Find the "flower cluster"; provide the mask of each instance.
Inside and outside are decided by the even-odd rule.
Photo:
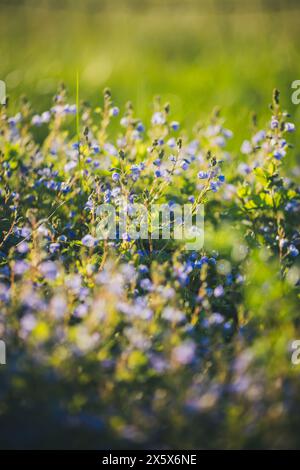
[[[181,125],[170,116],[170,106],[155,100],[149,123],[135,116],[132,105],[128,103],[123,112],[114,104],[109,90],[105,90],[102,108],[83,103],[69,104],[65,88],[60,88],[50,109],[38,114],[23,100],[18,115],[10,116],[7,106],[0,109],[0,337],[6,341],[9,358],[2,372],[0,419],[10,424],[3,442],[10,445],[21,422],[31,416],[31,432],[22,437],[22,447],[51,445],[103,447],[217,447],[276,446],[279,430],[283,447],[290,447],[299,441],[296,424],[289,421],[299,408],[299,382],[290,367],[290,343],[298,334],[299,269],[298,258],[300,243],[299,226],[300,190],[283,166],[290,146],[286,139],[296,128],[280,108],[278,92],[274,94],[271,121],[265,130],[255,129],[253,138],[244,141],[238,154],[227,151],[232,132],[225,127],[219,112],[214,112],[207,123],[198,123],[191,134],[181,130]],[[122,201],[132,222],[135,202],[149,208],[154,204],[205,206],[205,228],[207,239],[202,250],[185,251],[182,240],[151,238],[132,240],[128,231],[112,239],[99,237],[99,205],[110,203],[117,209]],[[169,219],[170,228],[174,230],[174,220]]]

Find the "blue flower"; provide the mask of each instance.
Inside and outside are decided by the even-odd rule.
[[[132,241],[131,240],[131,238],[130,235],[126,232],[125,232],[122,234],[122,237],[123,241],[128,242]]]
[[[16,275],[21,275],[25,273],[29,268],[29,264],[25,261],[21,260],[20,261],[16,261],[13,267],[13,270]]]
[[[163,113],[161,112],[155,112],[152,117],[151,122],[154,125],[161,125],[165,124],[165,117]]]
[[[83,237],[81,241],[83,245],[90,248],[94,247],[96,243],[96,239],[90,235],[88,233],[87,235]]]
[[[171,128],[175,131],[177,131],[179,128],[180,127],[179,122],[175,121],[172,121],[170,125]]]
[[[141,133],[145,131],[145,129],[144,125],[140,122],[139,122],[136,127],[137,131]]]
[[[58,243],[51,243],[49,247],[49,250],[51,254],[52,254],[59,250],[60,246],[60,244]]]
[[[218,188],[218,184],[216,182],[212,181],[210,183],[210,188],[213,192],[217,192]]]
[[[143,290],[150,291],[152,288],[152,284],[149,278],[145,278],[141,280],[140,285]]]
[[[252,141],[255,145],[259,144],[261,141],[265,139],[266,135],[265,131],[263,130],[258,131],[254,136],[253,135]]]
[[[24,254],[28,252],[29,250],[29,246],[27,242],[23,241],[20,245],[18,245],[17,249],[19,253]]]
[[[275,159],[280,160],[286,155],[286,154],[285,150],[281,150],[283,149],[274,151],[273,155]]]
[[[183,161],[181,164],[181,168],[185,171],[189,168],[189,163],[187,161]]]
[[[116,182],[119,181],[120,177],[120,174],[116,172],[115,171],[112,175],[112,180]]]
[[[91,147],[94,153],[99,153],[100,151],[100,146],[97,144],[93,144]]]
[[[289,247],[289,254],[293,257],[297,257],[299,254],[299,250],[294,246],[296,245],[291,244]]]
[[[115,106],[116,107],[111,108],[110,111],[110,115],[115,117],[118,116],[120,111],[119,108]]]
[[[207,179],[209,176],[208,172],[202,171],[201,170],[198,174],[198,178],[201,179]]]
[[[145,265],[140,265],[138,269],[141,274],[145,274],[149,272],[149,270],[147,266]]]
[[[252,148],[251,143],[247,140],[245,140],[242,144],[241,148],[241,152],[244,154],[250,154],[252,152]]]
[[[51,261],[44,261],[40,266],[40,270],[42,274],[43,274],[45,278],[51,280],[55,280],[58,274],[58,272],[57,267],[55,263]]]
[[[295,125],[292,123],[289,122],[285,123],[285,130],[288,132],[294,132],[295,130]]]
[[[279,126],[279,122],[277,118],[273,117],[271,121],[271,129],[273,129],[273,130],[278,128]]]

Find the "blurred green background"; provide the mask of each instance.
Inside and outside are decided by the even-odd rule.
[[[281,89],[283,105],[290,110],[296,120],[300,117],[300,109],[291,103],[291,82],[300,78],[300,2],[293,0],[253,0],[249,2],[238,0],[76,0],[26,0],[0,0],[1,23],[0,34],[0,78],[6,81],[12,108],[18,109],[17,97],[24,93],[32,100],[38,111],[46,108],[60,81],[64,81],[70,90],[71,96],[75,99],[76,70],[80,76],[80,96],[96,104],[101,98],[101,90],[106,86],[111,86],[116,101],[121,105],[130,99],[134,104],[140,117],[145,117],[150,112],[152,96],[158,94],[171,103],[174,117],[188,125],[203,117],[217,105],[222,108],[228,124],[237,134],[242,127],[249,126],[251,113],[254,109],[263,120],[268,116],[268,107],[273,87]]]

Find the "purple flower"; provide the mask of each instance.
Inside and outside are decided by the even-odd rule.
[[[89,234],[87,234],[87,235],[83,237],[81,241],[83,245],[89,248],[91,248],[95,246],[97,240],[92,236]]]
[[[132,241],[131,240],[131,239],[130,235],[126,232],[122,234],[122,237],[123,241],[128,242]]]
[[[216,298],[220,297],[224,295],[224,289],[222,285],[217,286],[214,290],[214,295]]]
[[[245,140],[242,144],[241,148],[241,152],[244,154],[250,154],[252,152],[252,148],[251,143],[247,140]]]
[[[74,316],[77,318],[81,318],[85,317],[88,311],[88,309],[87,305],[83,304],[81,304],[77,306],[74,312]]]
[[[54,262],[50,261],[44,261],[40,266],[40,270],[42,274],[43,274],[45,278],[51,280],[55,280],[58,274],[58,270],[56,265]]]
[[[38,127],[42,125],[42,119],[40,115],[35,115],[33,116],[31,121],[32,125],[37,126],[38,126]]]
[[[209,325],[215,325],[222,324],[224,321],[224,316],[219,313],[213,313],[208,319]]]
[[[141,264],[138,269],[141,274],[145,274],[148,273],[149,270],[147,266],[142,264]]]
[[[139,133],[140,131],[140,133],[145,131],[145,129],[144,125],[140,122],[138,123],[136,128]]]
[[[278,128],[279,124],[279,120],[278,122],[277,118],[273,117],[271,121],[271,129],[273,129],[273,130]]]
[[[60,246],[60,244],[58,243],[51,243],[49,247],[49,250],[51,254],[52,254],[59,250]]]
[[[181,168],[185,171],[189,168],[189,163],[187,161],[183,161],[181,164]]]
[[[140,283],[141,288],[147,291],[150,291],[152,288],[152,284],[149,278],[144,278],[146,279],[142,279]]]
[[[115,171],[112,175],[112,180],[116,182],[119,181],[120,177],[120,174],[116,172]]]
[[[201,179],[207,179],[209,176],[208,172],[202,171],[201,170],[198,174],[198,178]]]
[[[26,314],[21,320],[20,324],[21,326],[22,332],[25,333],[25,334],[30,332],[35,328],[36,324],[36,320],[33,314]]]
[[[278,150],[274,151],[273,155],[275,159],[280,160],[286,155],[286,154],[285,150],[281,149],[282,150]]]
[[[213,192],[217,192],[218,188],[218,184],[214,181],[211,181],[210,184],[210,188]]]
[[[288,132],[294,132],[295,130],[295,125],[292,123],[289,122],[285,123],[285,130]]]
[[[294,246],[296,245],[291,244],[289,247],[289,254],[293,257],[297,257],[299,254],[299,250]]]
[[[22,275],[29,269],[29,265],[27,262],[20,260],[21,261],[16,261],[14,265],[13,270],[16,275]]]
[[[154,125],[161,125],[165,124],[165,118],[163,113],[161,112],[157,112],[152,115],[151,123]]]
[[[180,127],[179,122],[175,121],[172,121],[170,125],[171,128],[175,131],[177,131],[179,128]]]
[[[263,130],[258,131],[254,136],[253,135],[252,141],[255,145],[259,144],[261,141],[265,139],[266,135],[265,131]]]
[[[116,107],[111,108],[110,111],[110,115],[115,117],[118,116],[120,111],[119,108],[115,106]]]
[[[175,348],[174,349],[172,353],[172,358],[178,363],[182,365],[186,365],[192,362],[194,358],[196,349],[196,346],[194,342],[190,340],[186,340],[180,345]]]
[[[27,242],[23,241],[20,245],[18,245],[17,249],[19,253],[24,254],[28,252],[29,250],[29,246]]]

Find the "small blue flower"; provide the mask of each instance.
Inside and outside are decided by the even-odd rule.
[[[58,243],[51,243],[49,247],[49,250],[51,254],[52,254],[59,250],[60,246],[60,244]]]
[[[198,174],[198,178],[201,179],[207,179],[209,176],[208,172],[202,171],[201,170]]]
[[[110,115],[115,117],[118,116],[120,111],[118,107],[114,107],[110,109]]]
[[[217,286],[214,290],[214,295],[216,298],[220,297],[224,295],[224,289],[222,285]]]
[[[122,237],[123,241],[128,242],[132,241],[131,240],[131,238],[130,235],[126,232],[125,232],[122,234]]]
[[[245,140],[242,144],[241,149],[241,153],[246,154],[246,155],[251,153],[252,152],[252,148],[251,143],[247,140]]]
[[[275,159],[280,160],[286,155],[286,154],[285,150],[282,149],[274,151],[273,155]]]
[[[292,123],[289,122],[285,123],[285,130],[288,132],[294,132],[295,130],[295,125]]]
[[[210,188],[213,192],[217,192],[218,188],[218,186],[216,182],[212,181],[210,183]]]
[[[112,175],[112,180],[116,182],[119,181],[120,177],[120,174],[116,172],[115,171]]]
[[[140,265],[138,269],[141,274],[145,274],[149,272],[149,270],[147,266],[142,264],[143,265]]]
[[[265,139],[266,135],[265,131],[263,130],[258,131],[254,136],[253,135],[252,141],[255,145],[259,144],[261,141]]]
[[[99,153],[100,151],[100,146],[97,144],[93,144],[91,147],[94,153]]]
[[[186,161],[184,161],[181,163],[181,167],[184,171],[188,170],[189,167],[189,163]]]
[[[294,246],[296,245],[291,244],[289,247],[289,254],[293,257],[297,257],[299,254],[299,250]]]
[[[271,129],[273,129],[273,130],[278,128],[279,126],[279,121],[277,120],[278,119],[273,117],[271,123]]]
[[[34,115],[32,118],[31,122],[32,124],[33,125],[38,127],[42,125],[42,119],[40,115]]]
[[[145,127],[144,127],[143,123],[139,122],[136,127],[137,131],[141,133],[145,131]]]
[[[151,279],[145,278],[141,280],[140,285],[143,290],[150,291],[152,288],[152,284],[150,280]]]
[[[223,175],[219,175],[218,178],[219,181],[223,183],[225,180],[225,176]]]
[[[90,235],[88,233],[87,235],[83,237],[81,241],[83,245],[90,248],[94,247],[96,243],[96,239]]]
[[[175,121],[172,121],[170,125],[171,128],[175,131],[177,131],[179,128],[180,127],[179,122]]]
[[[161,125],[165,124],[165,117],[163,113],[161,112],[155,112],[152,117],[151,122],[154,125]]]
[[[24,254],[28,252],[29,250],[29,246],[27,242],[23,241],[20,245],[18,245],[17,249],[19,253]]]
[[[56,265],[54,262],[50,261],[44,261],[40,266],[40,270],[42,274],[43,274],[45,278],[51,280],[55,280],[58,274],[58,270]]]

